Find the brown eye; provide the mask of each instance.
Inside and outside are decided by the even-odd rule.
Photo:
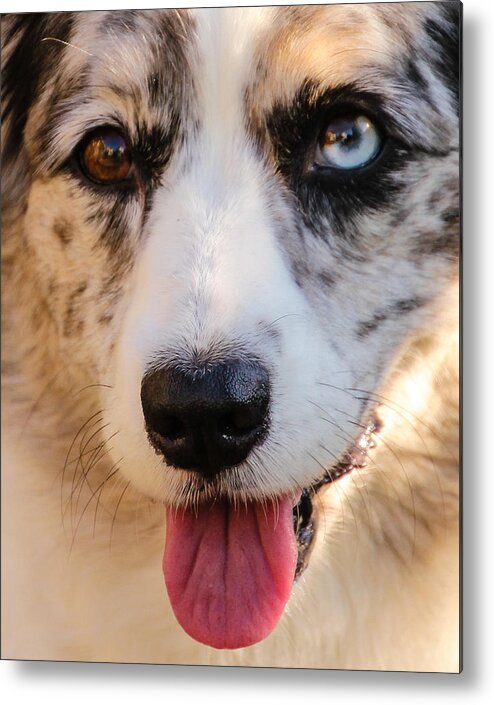
[[[89,178],[100,183],[108,184],[123,181],[129,176],[132,164],[131,152],[124,137],[118,130],[111,128],[102,128],[93,134],[85,144],[81,156],[81,163],[84,171]]]

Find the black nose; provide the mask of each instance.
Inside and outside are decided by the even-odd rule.
[[[149,438],[156,450],[163,454],[168,463],[180,468],[196,470],[210,477],[225,468],[237,465],[246,459],[251,449],[263,439],[268,427],[269,391],[269,377],[267,371],[257,362],[235,361],[208,365],[193,371],[186,371],[170,366],[160,368],[145,375],[141,388],[141,401]]]

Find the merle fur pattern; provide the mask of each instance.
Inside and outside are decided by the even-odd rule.
[[[7,657],[427,670],[458,670],[458,269],[460,249],[459,98],[461,4],[452,1],[329,6],[29,14],[2,15],[2,344],[6,493],[3,500],[7,527],[4,650]],[[383,424],[366,464],[312,498],[317,527],[313,557],[278,629],[266,642],[235,654],[211,653],[178,631],[156,579],[161,559],[164,506],[189,505],[219,496],[235,502],[268,499],[314,487],[329,469],[339,463],[379,406]],[[162,364],[211,364],[229,357],[259,359],[271,376],[270,432],[244,463],[209,483],[167,465],[148,444],[138,392],[145,372]],[[380,154],[367,166],[346,172],[314,168],[316,148],[330,118],[348,110],[369,116],[381,136]],[[81,150],[92,131],[109,126],[123,132],[132,152],[133,174],[123,183],[102,185],[88,178],[81,166]],[[16,570],[15,555],[34,553]],[[44,583],[42,603],[36,580]]]

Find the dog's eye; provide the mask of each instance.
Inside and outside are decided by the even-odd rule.
[[[100,129],[92,133],[90,137],[84,143],[80,158],[83,172],[91,179],[99,183],[105,184],[118,183],[128,178],[132,167],[132,158],[131,151],[124,136],[116,129],[108,127]]]
[[[368,164],[375,159],[381,150],[382,140],[377,128],[369,118],[364,115],[352,114],[335,117],[331,120],[321,135],[315,152],[315,163],[317,167],[341,170],[351,170],[360,168]]]

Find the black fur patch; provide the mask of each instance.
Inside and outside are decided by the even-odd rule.
[[[99,244],[108,250],[111,256],[119,255],[119,262],[128,252],[125,246],[128,242],[131,224],[128,209],[130,205],[130,199],[138,200],[137,194],[129,191],[122,191],[117,189],[113,192],[106,190],[99,195],[93,191],[93,187],[85,184],[94,194],[94,207],[87,218],[87,222],[96,227],[99,234]]]
[[[429,231],[421,234],[411,251],[411,255],[419,261],[426,257],[433,255],[447,255],[450,259],[455,260],[459,259],[461,244],[459,229],[459,213],[454,214],[451,210],[446,216],[451,219],[450,227],[436,231]]]
[[[174,111],[169,122],[166,126],[156,125],[149,129],[143,125],[138,128],[136,143],[134,147],[134,154],[145,189],[153,189],[159,184],[161,175],[174,151],[183,138],[180,115]]]
[[[462,5],[458,0],[448,0],[437,4],[441,6],[443,16],[442,21],[429,18],[424,21],[424,28],[433,45],[434,49],[432,56],[433,63],[445,82],[456,102],[457,107],[459,102],[460,53]]]
[[[6,50],[12,42],[14,47],[8,59],[2,67],[2,120],[9,120],[9,129],[5,136],[2,148],[4,163],[14,158],[22,147],[25,127],[30,107],[36,97],[39,87],[43,85],[49,67],[57,65],[60,54],[66,47],[59,41],[43,42],[44,37],[54,37],[63,41],[69,41],[74,19],[73,13],[27,13],[16,15],[6,15],[1,18],[2,25],[3,45]]]
[[[416,86],[417,89],[423,92],[427,91],[428,84],[419,70],[417,64],[412,57],[408,57],[405,63],[405,73],[408,80],[412,85]]]
[[[326,270],[318,272],[317,276],[318,280],[322,287],[329,289],[333,287],[337,279],[336,274]]]
[[[426,303],[423,298],[415,297],[408,299],[401,299],[396,301],[381,311],[376,312],[371,319],[359,323],[357,329],[357,336],[360,338],[365,338],[371,333],[379,328],[382,323],[388,320],[397,318],[403,315],[411,312],[422,306]]]

